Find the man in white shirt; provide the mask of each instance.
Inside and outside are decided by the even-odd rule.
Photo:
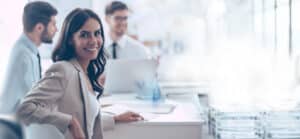
[[[118,1],[113,1],[106,6],[105,11],[105,19],[109,27],[109,30],[108,35],[106,38],[105,46],[110,58],[117,59],[148,59],[150,58],[149,53],[146,47],[140,42],[132,38],[126,34],[128,25],[128,20],[129,10],[127,6],[127,5],[122,2]]]
[[[34,84],[38,82],[41,78],[41,61],[38,49],[42,43],[52,43],[53,37],[57,31],[56,22],[55,18],[58,12],[57,9],[47,2],[37,1],[33,1],[26,4],[23,10],[23,32],[12,48],[9,61],[7,67],[6,72],[6,76],[1,94],[0,101],[0,113],[14,115],[21,100],[27,94]],[[47,139],[47,136],[53,133],[51,129],[43,129],[39,127],[26,128],[27,127],[23,129],[26,133],[26,138],[35,139],[42,138]]]
[[[149,59],[150,57],[148,53],[147,49],[142,43],[137,41],[130,37],[126,34],[127,30],[128,22],[127,23],[129,11],[127,5],[122,2],[118,1],[113,1],[106,6],[105,13],[106,16],[105,19],[109,27],[109,31],[108,34],[105,39],[105,44],[106,52],[108,52],[109,56],[109,58],[114,59],[130,59],[134,60],[141,59]],[[108,115],[110,114],[103,113],[102,119],[104,127],[104,130],[112,129],[114,127],[112,126],[106,126],[109,125],[115,125],[111,123],[113,123],[119,121],[126,121],[127,118],[128,120],[127,121],[131,121],[130,118],[137,114],[132,112],[129,112],[115,116],[114,121],[108,119],[112,119]],[[101,84],[104,84],[105,80],[105,74],[102,74],[99,80]],[[110,123],[107,121],[111,121]]]
[[[57,10],[53,6],[46,2],[38,1],[34,2],[30,2],[24,7],[23,18],[23,27],[24,31],[12,48],[6,72],[6,76],[1,96],[0,105],[0,113],[6,113],[13,114],[16,110],[17,106],[21,100],[31,88],[41,77],[41,72],[40,57],[39,53],[38,48],[42,43],[52,43],[52,39],[57,31],[55,16],[57,15]]]

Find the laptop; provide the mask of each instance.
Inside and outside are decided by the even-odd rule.
[[[115,60],[111,59],[110,58],[107,62],[105,69],[106,75],[106,77],[104,87],[104,92],[107,93],[128,93],[137,92],[139,89],[138,82],[144,82],[151,81],[155,80],[156,77],[157,63],[155,60],[145,59],[138,60],[120,59]]]

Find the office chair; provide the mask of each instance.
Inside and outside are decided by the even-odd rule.
[[[23,130],[21,124],[16,121],[15,119],[10,116],[4,115],[0,115],[0,139],[24,139]]]

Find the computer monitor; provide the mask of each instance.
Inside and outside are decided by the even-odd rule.
[[[128,93],[135,92],[139,90],[138,86],[138,82],[143,82],[152,81],[156,79],[157,62],[154,60],[147,59],[135,60],[119,59],[115,60],[109,59],[107,62],[105,69],[106,79],[105,78],[104,91],[106,93]]]

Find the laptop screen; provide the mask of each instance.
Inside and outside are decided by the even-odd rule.
[[[135,60],[119,59],[115,60],[109,59],[107,62],[105,69],[106,74],[106,78],[104,86],[104,92],[107,93],[126,93],[135,92],[139,89],[137,83],[142,81],[142,82],[155,80],[156,76],[157,64],[155,60],[144,59],[140,60]]]

